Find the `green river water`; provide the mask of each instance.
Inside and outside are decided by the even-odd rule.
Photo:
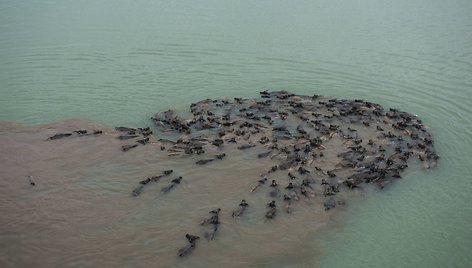
[[[324,267],[472,267],[472,206],[470,200],[472,189],[472,0],[437,1],[433,0],[285,1],[281,0],[235,1],[198,0],[194,1],[125,1],[121,0],[75,1],[0,1],[0,120],[35,125],[68,118],[87,118],[110,126],[123,125],[139,126],[150,125],[149,117],[156,112],[171,108],[180,111],[187,110],[189,104],[205,98],[234,97],[256,97],[259,91],[285,89],[298,94],[317,94],[340,98],[360,98],[417,114],[431,130],[440,159],[437,169],[407,171],[401,180],[385,191],[375,192],[372,197],[355,202],[328,228],[307,244],[317,252],[309,262]],[[296,260],[275,257],[268,267],[299,267]]]

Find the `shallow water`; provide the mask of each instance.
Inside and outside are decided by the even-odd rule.
[[[311,255],[309,250],[292,250],[302,246],[305,241],[300,238],[311,234],[326,224],[331,214],[324,212],[322,193],[318,186],[316,198],[306,198],[292,204],[292,211],[288,216],[280,200],[276,221],[264,219],[265,205],[273,199],[269,195],[270,187],[261,187],[254,193],[249,192],[260,177],[260,171],[270,169],[274,162],[269,159],[257,159],[257,153],[264,149],[237,150],[235,145],[224,145],[227,156],[223,161],[200,166],[195,164],[197,156],[167,156],[168,152],[160,150],[160,145],[156,140],[150,145],[139,147],[125,153],[120,150],[121,145],[130,142],[117,140],[118,132],[93,122],[82,120],[68,120],[30,129],[12,124],[0,124],[0,148],[3,153],[1,160],[4,165],[0,173],[2,178],[0,194],[2,198],[1,243],[3,265],[44,267],[59,266],[120,266],[149,267],[156,263],[163,267],[175,266],[186,267],[190,264],[197,267],[206,267],[211,264],[228,267],[243,267],[265,263],[275,255],[290,258],[306,258]],[[205,241],[202,234],[209,228],[199,226],[200,222],[209,216],[208,212],[218,207],[223,209],[220,219],[222,223],[214,241]],[[202,236],[195,251],[189,258],[178,259],[177,250],[186,244],[185,232]],[[103,134],[68,138],[46,141],[49,136],[59,133],[79,129],[102,129]],[[175,171],[157,182],[150,182],[138,197],[132,197],[131,193],[143,179],[160,174],[169,168]],[[233,219],[230,214],[238,205],[241,199],[248,200],[249,208],[240,218]],[[159,191],[178,175],[183,177],[182,182],[166,194]],[[270,176],[285,185],[288,179],[284,173]],[[355,191],[347,195],[361,196]]]
[[[209,97],[254,97],[260,89],[287,89],[300,94],[319,94],[341,98],[361,98],[419,115],[432,132],[441,158],[439,167],[431,171],[412,171],[387,190],[353,204],[320,234],[315,232],[300,243],[308,253],[301,256],[274,255],[272,261],[253,261],[254,266],[287,267],[300,265],[330,267],[367,266],[468,267],[472,262],[469,250],[472,245],[472,237],[469,230],[472,213],[468,203],[472,187],[470,166],[472,137],[471,121],[472,55],[472,3],[468,1],[356,1],[302,1],[295,3],[283,1],[231,2],[201,0],[197,2],[97,1],[87,3],[83,1],[18,1],[0,4],[0,120],[36,124],[67,118],[87,118],[112,126],[125,124],[135,126],[151,125],[148,119],[154,112],[172,107],[182,111],[192,102]],[[65,258],[70,264],[89,266],[86,260],[100,259],[98,254],[125,259],[130,250],[109,246],[106,240],[90,249],[76,250],[73,239],[86,239],[102,235],[113,226],[98,226],[93,224],[97,217],[86,218],[84,225],[90,224],[90,232],[68,236],[58,232],[57,238],[69,237]],[[91,189],[88,197],[92,200],[100,199],[92,194],[108,196],[127,187],[127,177],[105,185],[89,185],[81,179],[100,177],[106,180],[106,168],[123,169],[124,174],[133,174],[132,168],[113,158],[103,169],[91,170],[67,186],[57,182],[59,189]],[[2,251],[1,261],[6,262],[5,252],[18,252],[29,233],[13,233],[4,228]],[[40,255],[57,256],[64,247],[55,244],[48,247],[29,248],[37,252],[25,252],[13,266],[28,266],[37,261],[27,257]],[[43,215],[40,210],[24,215],[23,221],[51,217],[51,223],[63,227],[67,206],[63,204],[54,215]],[[139,210],[137,216],[150,231],[133,230],[125,233],[122,238],[128,241],[154,231]],[[65,159],[53,159],[58,170],[67,171],[68,165],[85,164],[99,156],[94,153],[79,162],[70,163]],[[32,190],[22,176],[18,181],[19,193],[26,195]],[[76,199],[69,208],[86,208],[94,203]],[[43,241],[52,233],[35,233],[34,240]],[[117,211],[111,216],[118,221],[129,217]],[[30,150],[25,144],[19,144],[17,150]],[[43,170],[38,166],[36,172],[55,172]],[[37,204],[50,205],[46,199]],[[2,159],[9,158],[2,151]],[[123,265],[136,265],[123,261]],[[6,160],[1,164],[4,171]],[[20,205],[16,200],[11,205]]]

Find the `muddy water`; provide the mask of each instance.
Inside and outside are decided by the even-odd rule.
[[[168,156],[168,152],[162,151],[157,141],[145,146],[141,146],[125,153],[120,148],[125,142],[116,139],[118,133],[113,129],[87,120],[67,120],[34,127],[26,127],[11,123],[1,123],[0,128],[0,144],[2,168],[0,172],[1,232],[2,267],[116,266],[147,267],[151,266],[204,267],[246,267],[250,265],[261,266],[279,258],[286,260],[303,260],[313,257],[314,249],[306,247],[307,237],[313,237],[320,228],[330,223],[330,217],[347,208],[341,207],[334,211],[325,212],[322,203],[322,192],[316,184],[316,198],[304,198],[292,204],[292,214],[287,214],[281,200],[276,218],[272,220],[265,219],[266,205],[271,199],[268,186],[259,187],[254,193],[249,192],[259,178],[261,170],[268,170],[273,164],[271,159],[258,159],[257,155],[264,148],[255,148],[242,151],[225,144],[226,159],[203,166],[195,165],[195,161],[203,157]],[[208,243],[203,236],[207,228],[198,224],[209,216],[209,211],[218,207],[222,209],[221,224],[214,240]],[[186,245],[185,233],[200,235],[201,239],[192,255],[185,258],[177,258],[178,249]],[[99,129],[103,131],[103,135],[73,136],[58,140],[46,141],[48,137],[60,132],[74,131],[78,129]],[[173,169],[174,173],[146,186],[139,197],[131,197],[131,191],[145,178],[161,174],[165,169]],[[240,218],[234,219],[230,215],[242,199],[246,199],[250,206]],[[182,182],[165,195],[159,191],[178,176],[183,176]],[[271,177],[284,185],[289,181],[285,172]],[[328,154],[323,161],[325,165],[335,164]],[[360,198],[364,193],[354,191],[348,195],[356,196]]]
[[[322,171],[317,172],[314,166],[321,166],[325,170],[335,170],[340,160],[339,155],[352,141],[334,138],[336,133],[326,136],[323,145],[324,157],[314,158],[306,167],[314,172],[298,176],[315,179],[313,194],[291,202],[290,213],[280,196],[289,192],[283,189],[290,181],[286,171],[269,174],[269,180],[276,179],[281,189],[278,198],[269,195],[271,188],[266,185],[260,187],[254,192],[250,191],[281,155],[277,154],[261,159],[257,154],[267,151],[268,144],[238,151],[239,144],[226,143],[221,147],[207,145],[203,156],[174,153],[167,141],[161,141],[158,136],[152,136],[149,144],[124,152],[120,149],[131,141],[116,139],[121,134],[114,129],[87,120],[68,120],[32,127],[26,127],[12,123],[1,123],[0,128],[0,146],[4,167],[0,173],[1,181],[2,214],[1,247],[5,249],[2,261],[5,265],[20,266],[130,266],[147,267],[157,263],[163,267],[173,266],[224,267],[239,267],[271,265],[279,259],[309,266],[313,265],[311,261],[317,250],[306,243],[333,222],[331,218],[346,209],[338,206],[336,210],[325,211],[323,203],[326,199],[319,181],[327,175]],[[209,228],[198,224],[210,216],[209,211],[222,208],[219,228],[214,241],[206,241],[204,237]],[[177,251],[186,244],[185,233],[201,236],[194,253],[184,258],[177,258]],[[343,204],[366,196],[369,188],[365,187],[337,194],[337,199]],[[372,139],[388,147],[389,141],[378,138],[374,127],[362,127],[355,133],[366,140]],[[100,130],[101,134],[73,135],[60,139],[49,139],[57,133],[70,133],[83,128],[89,131]],[[242,217],[234,219],[231,215],[243,198],[250,206]],[[268,219],[264,217],[269,202],[274,199],[278,202],[276,219]],[[138,182],[171,169],[175,172],[157,181],[141,186]],[[228,156],[223,159],[214,161],[206,165],[195,165],[196,161],[223,152]],[[161,190],[181,175],[184,180],[166,194]],[[143,186],[143,193],[132,197],[132,190]],[[348,170],[337,169],[342,177],[348,177]],[[388,130],[395,131],[389,125]]]

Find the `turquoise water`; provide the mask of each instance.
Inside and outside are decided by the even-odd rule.
[[[402,180],[389,189],[352,205],[335,227],[312,239],[308,246],[321,251],[313,261],[324,267],[468,267],[472,265],[470,250],[472,246],[470,195],[472,191],[472,118],[472,2],[467,0],[447,1],[387,1],[383,0],[341,1],[109,1],[1,1],[0,9],[0,120],[32,124],[38,124],[66,118],[86,118],[110,125],[125,125],[140,126],[150,124],[148,118],[156,111],[171,108],[183,111],[192,102],[211,97],[254,97],[262,89],[285,89],[301,94],[319,94],[341,98],[361,98],[419,115],[431,129],[441,158],[438,169],[407,172]],[[291,265],[279,259],[274,267]]]

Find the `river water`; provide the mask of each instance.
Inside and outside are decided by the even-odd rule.
[[[472,190],[472,118],[472,2],[467,0],[437,1],[418,0],[410,1],[363,0],[359,1],[190,1],[25,1],[0,2],[0,120],[24,124],[2,123],[2,167],[0,261],[1,267],[124,266],[167,266],[346,267],[470,267],[472,246],[470,194]],[[151,125],[149,116],[170,108],[185,113],[190,103],[207,98],[232,97],[256,97],[261,89],[277,90],[284,89],[300,94],[317,94],[340,98],[361,98],[416,114],[428,125],[441,158],[438,167],[432,170],[408,170],[399,181],[383,191],[373,191],[368,198],[356,198],[344,209],[326,216],[310,206],[304,207],[295,222],[316,222],[305,226],[292,226],[296,235],[290,237],[290,221],[279,220],[269,227],[251,221],[236,223],[226,218],[228,235],[216,242],[197,249],[195,256],[181,261],[170,257],[186,240],[175,240],[195,218],[177,217],[186,211],[183,203],[170,204],[171,200],[149,195],[130,204],[129,196],[123,197],[140,177],[150,175],[176,163],[148,153],[134,159],[113,154],[117,141],[106,139],[98,141],[103,151],[96,152],[78,141],[58,148],[36,142],[52,133],[54,128],[93,127],[114,131],[103,126],[128,125],[138,127]],[[218,200],[229,208],[239,193],[226,194],[232,190],[190,198],[192,184],[183,185],[180,195],[200,208],[191,215],[205,215]],[[204,170],[199,170],[194,187],[213,187]],[[238,165],[238,160],[233,168],[246,177],[256,175]],[[26,177],[33,171],[37,185],[31,188]],[[194,175],[191,170],[184,170],[182,176]],[[44,162],[29,163],[28,159],[40,159]],[[230,182],[222,182],[223,187],[232,187]],[[252,229],[237,225],[252,224]],[[70,118],[78,119],[49,123]],[[154,161],[161,165],[152,168]]]

